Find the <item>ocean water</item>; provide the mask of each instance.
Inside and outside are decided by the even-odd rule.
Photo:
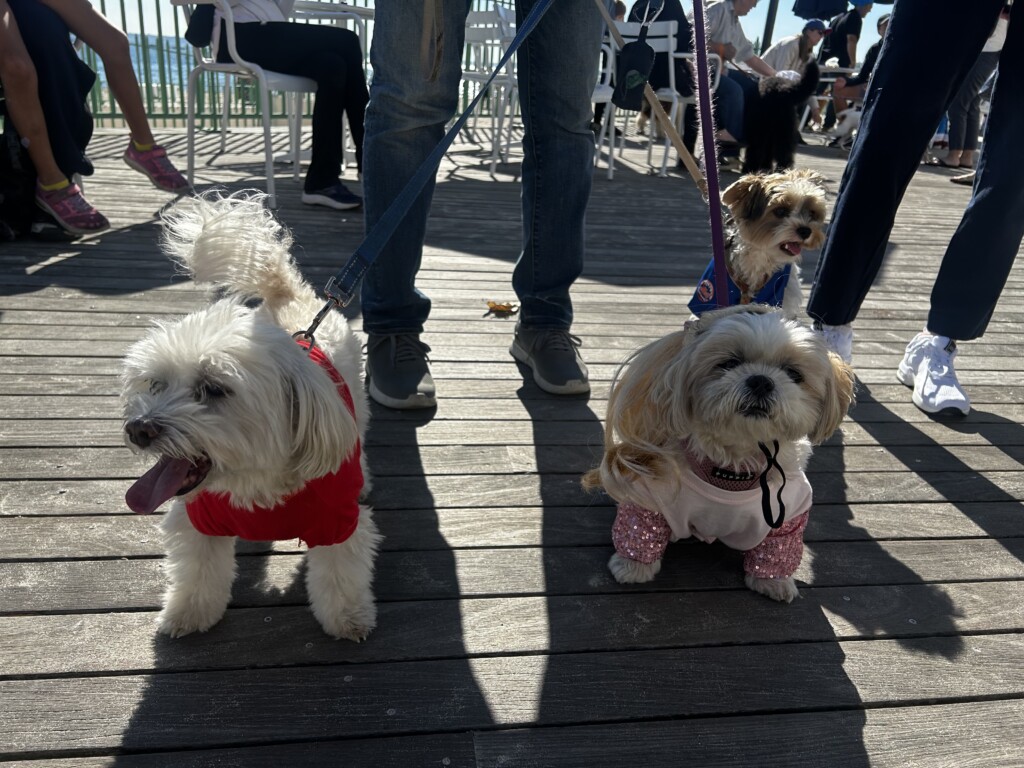
[[[132,60],[140,85],[158,88],[163,84],[185,87],[189,73],[195,64],[193,48],[182,39],[171,36],[144,35],[128,33]],[[107,81],[102,60],[90,51],[86,56],[86,60],[97,73],[100,85],[105,87]]]

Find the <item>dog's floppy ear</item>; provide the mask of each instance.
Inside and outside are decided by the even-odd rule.
[[[829,438],[840,425],[854,399],[854,374],[852,368],[833,352],[827,352],[831,369],[831,375],[826,383],[818,422],[809,437],[813,444],[819,444]]]
[[[601,484],[613,497],[624,498],[631,482],[641,475],[658,474],[661,458],[670,442],[685,435],[685,426],[681,424],[680,400],[686,396],[670,379],[677,373],[680,358],[693,336],[695,330],[691,327],[665,336],[631,355],[618,372],[609,398],[605,431],[605,450],[599,474]],[[596,473],[588,473],[584,479],[585,488],[598,485]]]
[[[324,370],[307,358],[305,364],[290,366],[288,384],[291,390],[292,418],[292,463],[294,471],[307,480],[337,471],[343,460],[349,456],[356,446],[359,436],[355,419],[340,399],[336,386]]]
[[[730,210],[734,217],[747,220],[758,219],[763,216],[768,206],[769,198],[763,178],[754,174],[749,174],[742,177],[731,185],[723,192],[722,201]]]

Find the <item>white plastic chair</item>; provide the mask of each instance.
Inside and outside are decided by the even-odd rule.
[[[682,124],[685,106],[696,103],[696,95],[684,96],[677,91],[674,61],[679,60],[696,61],[693,53],[676,53],[676,40],[678,24],[675,20],[650,23],[646,40],[656,54],[665,53],[669,54],[668,65],[668,73],[669,85],[655,91],[659,102],[671,104],[668,114],[671,123],[679,129]],[[615,22],[625,45],[638,39],[643,24],[639,22]],[[717,89],[721,75],[721,60],[719,56],[709,53],[708,59],[712,72],[711,90]],[[655,140],[656,120],[652,119],[648,122],[648,164],[653,166],[652,157]],[[666,135],[664,139],[664,152],[659,175],[663,177],[667,175],[668,160],[671,147],[671,139]],[[619,151],[621,157],[624,151],[626,126],[624,121]]]
[[[271,135],[271,114],[270,91],[283,91],[289,101],[289,119],[294,180],[299,180],[300,162],[301,111],[297,106],[298,94],[316,92],[316,83],[311,79],[270,71],[244,59],[237,53],[233,15],[227,0],[172,0],[173,4],[183,7],[187,23],[190,19],[193,5],[212,4],[220,11],[226,32],[226,42],[231,63],[218,63],[206,49],[194,48],[196,65],[189,74],[187,89],[187,176],[189,184],[193,185],[195,164],[196,90],[199,78],[205,71],[224,75],[229,80],[233,78],[255,81],[258,86],[264,132],[265,170],[270,208],[276,207],[276,193],[273,163],[273,149]],[[229,117],[228,99],[225,97],[221,141],[221,153],[226,151],[226,124]]]
[[[604,63],[600,71],[599,77],[591,99],[594,104],[605,104],[606,106],[596,143],[597,149],[595,156],[595,165],[599,161],[601,149],[607,140],[608,150],[608,158],[607,179],[612,180],[614,173],[615,127],[614,123],[615,111],[615,106],[611,101],[614,90],[614,77],[616,61],[614,45],[607,41],[602,44],[602,55]]]
[[[496,67],[504,51],[514,36],[514,20],[509,9],[497,6],[487,11],[472,11],[467,15],[462,80],[471,85],[471,98],[489,77]],[[518,101],[518,88],[513,57],[496,77],[491,86],[492,90],[491,110],[492,142],[490,162],[491,174],[495,173],[498,162],[508,158],[511,144],[512,120]],[[476,131],[478,112],[472,117],[472,129]],[[508,122],[508,134],[505,138],[506,118]],[[503,143],[506,149],[502,154]]]

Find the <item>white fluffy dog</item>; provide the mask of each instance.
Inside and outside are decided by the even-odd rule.
[[[608,404],[603,462],[583,479],[587,487],[602,486],[619,504],[612,535],[616,551],[608,566],[621,583],[644,583],[656,577],[667,542],[692,536],[707,542],[718,540],[743,552],[747,587],[773,599],[789,602],[799,593],[792,575],[801,561],[803,532],[811,504],[811,489],[804,471],[813,444],[827,439],[840,424],[853,399],[853,371],[827,349],[819,335],[765,305],[747,305],[709,312],[633,354],[618,374]]]
[[[175,500],[163,520],[169,581],[158,630],[174,637],[209,629],[225,614],[235,573],[235,536],[253,540],[301,539],[308,544],[306,583],[313,612],[328,635],[359,641],[367,636],[377,621],[371,585],[379,537],[369,508],[358,503],[366,488],[360,446],[369,413],[361,380],[361,347],[341,313],[329,312],[316,334],[317,346],[311,351],[292,338],[292,332],[307,328],[323,302],[302,278],[290,256],[291,239],[263,206],[261,195],[211,196],[182,201],[165,219],[164,249],[200,283],[215,288],[224,296],[175,323],[158,325],[128,351],[123,368],[124,436],[134,449],[156,458],[158,463],[132,486],[125,498],[135,512],[150,513],[171,497]]]

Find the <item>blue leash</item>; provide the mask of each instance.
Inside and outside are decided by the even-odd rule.
[[[537,25],[554,0],[538,0],[519,27],[517,33],[495,68],[474,99],[419,168],[338,273],[329,279],[323,291],[328,300],[307,329],[293,334],[297,338],[307,339],[313,345],[315,331],[329,311],[336,307],[345,307],[353,300],[358,284],[403,220],[409,210],[430,179],[434,177],[445,154],[497,75],[502,71],[512,56]]]

